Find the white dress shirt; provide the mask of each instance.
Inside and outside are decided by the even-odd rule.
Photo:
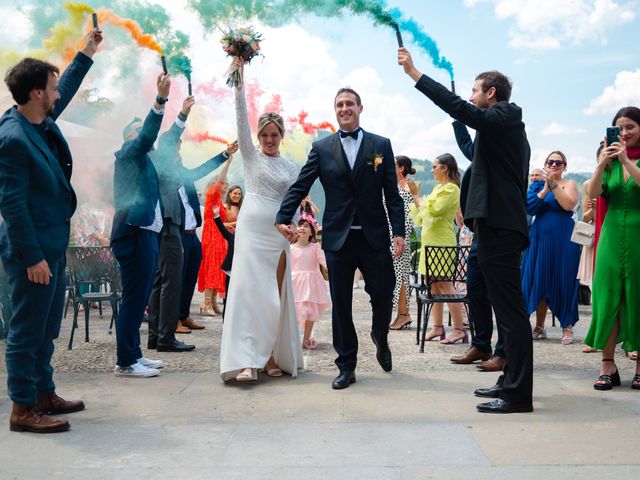
[[[342,138],[341,136],[341,142],[351,169],[352,171],[354,166],[359,149],[362,142],[363,137],[363,133],[361,129],[358,132],[358,136],[357,140],[356,140],[349,136]]]

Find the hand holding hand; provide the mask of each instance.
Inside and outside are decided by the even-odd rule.
[[[231,160],[232,156],[238,151],[238,141],[236,140],[227,146],[226,151],[226,152],[229,156],[229,160]]]
[[[102,42],[103,38],[102,31],[99,29],[93,29],[85,35],[85,45],[82,51],[82,53],[91,58],[97,52],[99,44]]]
[[[181,112],[184,116],[188,116],[190,113],[191,109],[195,103],[195,98],[192,96],[187,96],[183,102],[183,106],[182,107]]]
[[[160,73],[157,78],[157,95],[161,98],[168,98],[170,90],[171,80],[169,74]]]
[[[298,235],[296,226],[292,223],[288,225],[284,224],[276,224],[276,229],[291,243],[297,242]]]
[[[403,254],[404,248],[404,239],[403,237],[395,236],[393,239],[394,255],[395,257],[399,257]]]
[[[51,272],[48,265],[47,261],[43,259],[36,264],[27,268],[27,272],[29,281],[37,284],[48,285],[52,276]]]

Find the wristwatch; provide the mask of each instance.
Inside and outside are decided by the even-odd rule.
[[[168,96],[167,98],[163,98],[159,96],[156,96],[156,103],[158,103],[160,105],[164,105],[168,100]]]

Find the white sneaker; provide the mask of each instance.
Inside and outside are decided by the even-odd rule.
[[[115,376],[130,377],[151,377],[159,375],[158,369],[148,368],[144,366],[139,363],[135,363],[135,364],[125,367],[116,366],[114,370]]]
[[[164,368],[164,364],[162,360],[155,360],[149,359],[145,357],[141,357],[136,362],[144,367],[154,369],[159,369]]]

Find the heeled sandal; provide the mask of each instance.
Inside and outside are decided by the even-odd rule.
[[[412,322],[412,320],[410,314],[406,313],[408,314],[398,314],[397,318],[389,328],[391,330],[401,330],[407,328],[407,330]],[[404,317],[407,318],[408,316],[408,321],[406,321],[399,326],[396,326],[400,317]]]
[[[621,384],[620,375],[616,366],[616,371],[611,374],[601,374],[593,385],[594,389],[602,391],[611,390],[615,386],[620,386]],[[614,359],[602,359],[602,362],[614,362]],[[601,381],[603,383],[597,383]],[[640,384],[638,388],[640,389]]]
[[[257,369],[255,368],[246,368],[236,375],[235,379],[239,382],[244,382],[257,381]]]
[[[562,329],[563,335],[560,341],[561,345],[569,345],[573,343],[574,341],[574,337],[572,327],[565,327]]]
[[[467,344],[469,340],[468,339],[468,335],[466,330],[462,329],[454,328],[453,331],[463,332],[463,336],[455,339],[453,340],[449,337],[440,340],[440,344],[447,345],[451,345],[456,343],[461,340],[463,344]]]
[[[631,384],[631,389],[638,390],[640,390],[640,374],[636,374],[633,378]]]
[[[441,340],[445,339],[446,334],[445,329],[443,325],[434,325],[431,329],[431,333],[429,333],[425,334],[424,340],[426,341],[430,341],[434,339],[439,336]],[[439,329],[440,333],[436,333],[437,329]]]

